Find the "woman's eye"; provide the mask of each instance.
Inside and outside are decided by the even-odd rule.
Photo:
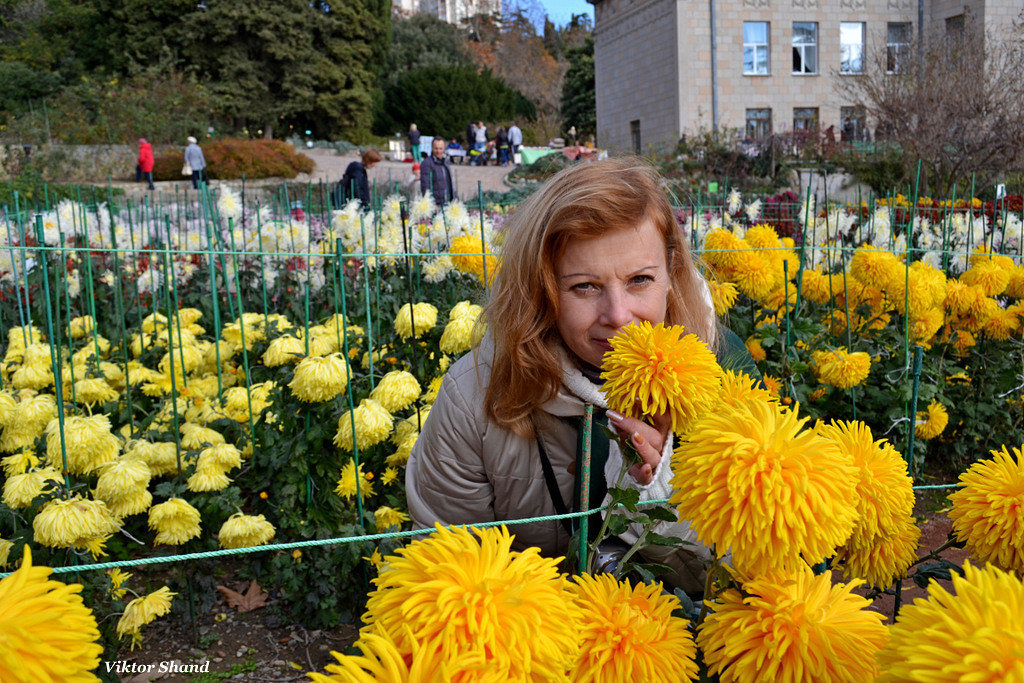
[[[650,275],[638,275],[631,279],[631,283],[635,285],[645,285],[651,282],[655,279]]]
[[[591,291],[593,287],[592,283],[586,282],[578,283],[572,286],[570,290],[580,293],[585,293]]]

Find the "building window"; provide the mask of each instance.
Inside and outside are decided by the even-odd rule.
[[[818,108],[794,108],[793,121],[793,131],[814,131],[818,129],[819,113]]]
[[[641,131],[640,120],[634,120],[630,122],[630,133],[633,152],[638,155],[641,154]]]
[[[770,66],[769,57],[770,50],[769,45],[769,22],[744,22],[743,27],[744,48],[743,53],[743,74],[748,75],[768,75]]]
[[[765,138],[771,135],[772,131],[771,113],[771,109],[767,108],[758,108],[754,109],[746,109],[746,117],[745,138],[752,140],[756,140]]]
[[[887,45],[886,68],[888,73],[899,73],[901,63],[908,57],[911,31],[911,24],[907,22],[887,22]]]
[[[866,117],[864,108],[860,106],[850,106],[848,107],[841,107],[840,111],[841,119],[841,140],[845,142],[862,141],[866,139]]]
[[[840,37],[841,53],[840,74],[863,74],[864,67],[865,24],[861,22],[840,22]]]
[[[792,46],[793,54],[793,74],[818,74],[818,47],[817,43],[818,27],[817,22],[793,22]]]

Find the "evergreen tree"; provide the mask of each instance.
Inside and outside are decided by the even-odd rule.
[[[569,49],[566,54],[569,64],[563,84],[561,98],[561,116],[566,125],[575,125],[580,138],[596,133],[595,71],[594,66],[594,42],[591,34],[580,47]]]

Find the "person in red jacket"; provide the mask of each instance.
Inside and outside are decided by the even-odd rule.
[[[138,139],[139,149],[139,154],[137,164],[137,180],[141,181],[144,177],[147,182],[150,190],[154,190],[153,178],[154,158],[151,144],[143,138]]]

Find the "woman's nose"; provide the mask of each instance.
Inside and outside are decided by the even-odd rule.
[[[601,318],[603,324],[616,330],[626,325],[633,320],[632,312],[628,304],[628,299],[624,292],[614,288],[610,288],[605,291],[603,299],[603,308]]]

